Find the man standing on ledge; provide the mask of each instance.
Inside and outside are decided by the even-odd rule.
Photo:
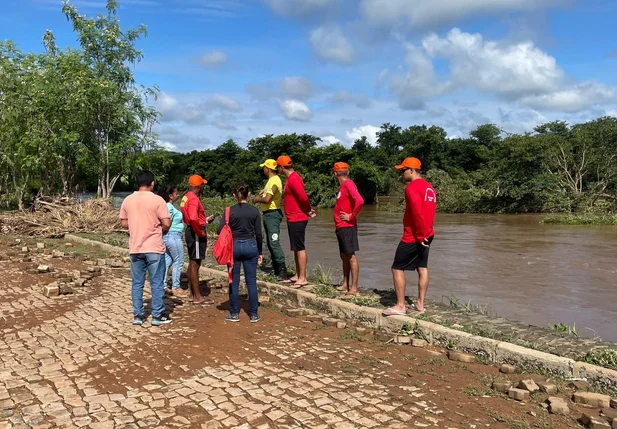
[[[397,298],[397,304],[383,312],[384,316],[395,315],[405,315],[407,310],[405,303],[405,296],[406,286],[405,271],[418,270],[418,297],[416,302],[411,304],[414,310],[420,313],[425,312],[425,298],[429,284],[428,259],[430,246],[434,237],[434,220],[436,209],[436,197],[435,192],[431,185],[421,177],[421,162],[416,158],[406,158],[402,164],[396,166],[403,176],[404,181],[408,184],[405,190],[405,199],[406,205],[403,223],[404,227],[404,233],[396,251],[392,269],[394,286]]]
[[[133,325],[142,325],[146,318],[143,307],[143,292],[147,271],[149,275],[151,290],[151,304],[152,314],[151,325],[156,326],[171,323],[171,319],[165,313],[164,297],[165,255],[165,245],[163,241],[163,232],[168,230],[171,225],[170,215],[165,202],[161,197],[153,193],[155,179],[153,174],[148,171],[143,171],[137,175],[136,179],[138,187],[138,191],[126,197],[121,205],[120,214],[121,226],[129,231],[129,244],[132,285],[131,291],[133,310]]]
[[[212,300],[201,296],[199,281],[199,271],[202,261],[206,257],[207,241],[206,227],[208,223],[213,221],[214,215],[206,218],[205,211],[199,197],[200,196],[207,181],[198,175],[194,175],[189,178],[189,190],[182,199],[180,206],[184,222],[187,226],[185,233],[185,237],[189,259],[189,267],[187,273],[189,284],[189,293],[192,300],[193,304],[213,304]]]
[[[291,249],[294,253],[295,264],[296,268],[296,276],[292,277],[288,282],[294,282],[292,288],[299,289],[309,284],[306,275],[308,258],[305,247],[305,234],[309,217],[315,217],[315,212],[312,208],[308,197],[305,191],[303,180],[294,170],[292,161],[290,157],[283,155],[277,159],[278,171],[287,177],[284,192],[284,208],[288,229]]]
[[[280,226],[283,216],[281,208],[282,190],[282,183],[280,178],[277,173],[277,162],[273,159],[267,159],[264,163],[259,166],[263,168],[264,173],[268,179],[264,189],[261,194],[261,197],[253,197],[252,202],[256,204],[260,203],[263,215],[263,221],[265,232],[267,239],[267,245],[271,255],[274,273],[279,281],[288,281],[288,276],[286,266],[285,256],[280,243]]]
[[[359,193],[355,184],[349,177],[349,167],[347,163],[341,162],[334,163],[333,173],[339,184],[340,188],[334,209],[334,218],[336,233],[340,254],[343,264],[343,284],[336,289],[347,293],[341,299],[350,299],[359,293],[358,286],[359,265],[355,254],[359,249],[357,221],[357,216],[365,202]]]

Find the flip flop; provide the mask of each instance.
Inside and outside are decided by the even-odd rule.
[[[359,293],[348,293],[340,297],[341,300],[350,300],[354,297],[359,295]]]
[[[399,315],[404,316],[407,314],[404,312],[402,312],[393,308],[394,307],[390,307],[382,312],[382,315],[386,316]]]
[[[214,301],[207,299],[204,300],[198,303],[192,302],[193,305],[213,305],[214,303]]]
[[[413,312],[421,314],[425,312],[426,310],[427,309],[420,310],[416,307],[415,303],[412,302],[407,308],[408,310],[411,309],[412,311]]]
[[[342,285],[333,285],[335,286],[337,291],[342,292],[347,292],[348,290],[346,286]]]
[[[290,287],[293,289],[300,289],[304,287],[309,285],[309,283],[299,284],[300,283],[296,283],[292,286]]]

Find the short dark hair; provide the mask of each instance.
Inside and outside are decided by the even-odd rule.
[[[166,202],[170,202],[170,197],[177,189],[177,188],[174,184],[169,184],[161,189],[159,192],[159,196],[161,196],[165,201]]]
[[[155,179],[154,175],[152,172],[148,171],[142,171],[136,175],[136,180],[137,184],[139,187],[143,187],[150,186],[150,185]]]
[[[246,199],[248,198],[249,190],[249,185],[247,184],[239,184],[235,185],[235,192],[234,190],[235,195],[241,198],[242,199]]]

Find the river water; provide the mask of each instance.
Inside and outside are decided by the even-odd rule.
[[[436,237],[430,249],[429,267],[431,278],[428,298],[437,301],[453,296],[462,301],[488,307],[489,314],[538,326],[561,322],[575,327],[581,336],[598,336],[605,340],[617,341],[617,228],[543,225],[539,223],[541,215],[452,215],[438,214],[435,223]],[[396,247],[402,234],[402,213],[378,211],[376,206],[365,206],[359,218],[360,251],[357,255],[360,263],[360,286],[365,288],[386,289],[393,288],[390,269]],[[317,263],[340,270],[340,261],[331,210],[321,209],[316,218],[311,220],[307,229],[307,250],[309,258],[309,267]],[[417,274],[408,272],[407,295],[414,297],[417,293]],[[289,249],[286,227],[281,235],[284,248]],[[288,264],[292,261],[292,252],[288,252]]]

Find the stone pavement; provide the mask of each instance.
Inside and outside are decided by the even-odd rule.
[[[0,269],[5,275],[0,293],[0,428],[216,428],[381,428],[428,427],[451,428],[502,427],[486,409],[493,407],[521,415],[520,405],[500,398],[477,398],[461,393],[459,388],[478,375],[466,367],[434,358],[428,351],[418,349],[418,355],[403,354],[400,347],[362,340],[353,330],[346,333],[300,319],[287,318],[274,309],[262,309],[263,322],[252,326],[244,314],[241,324],[229,325],[224,322],[226,295],[214,294],[218,307],[194,306],[179,300],[165,300],[175,322],[161,328],[131,326],[130,278],[126,269],[108,269],[74,294],[51,299],[40,295],[40,286],[54,280],[49,274],[31,275],[24,273],[31,264],[0,260]],[[83,261],[35,256],[33,263],[45,260],[59,272],[87,268]],[[424,358],[428,370],[405,370],[415,360]],[[463,381],[454,378],[458,371],[465,372]],[[549,427],[568,427],[562,420]],[[434,386],[428,382],[433,376],[441,380]]]

